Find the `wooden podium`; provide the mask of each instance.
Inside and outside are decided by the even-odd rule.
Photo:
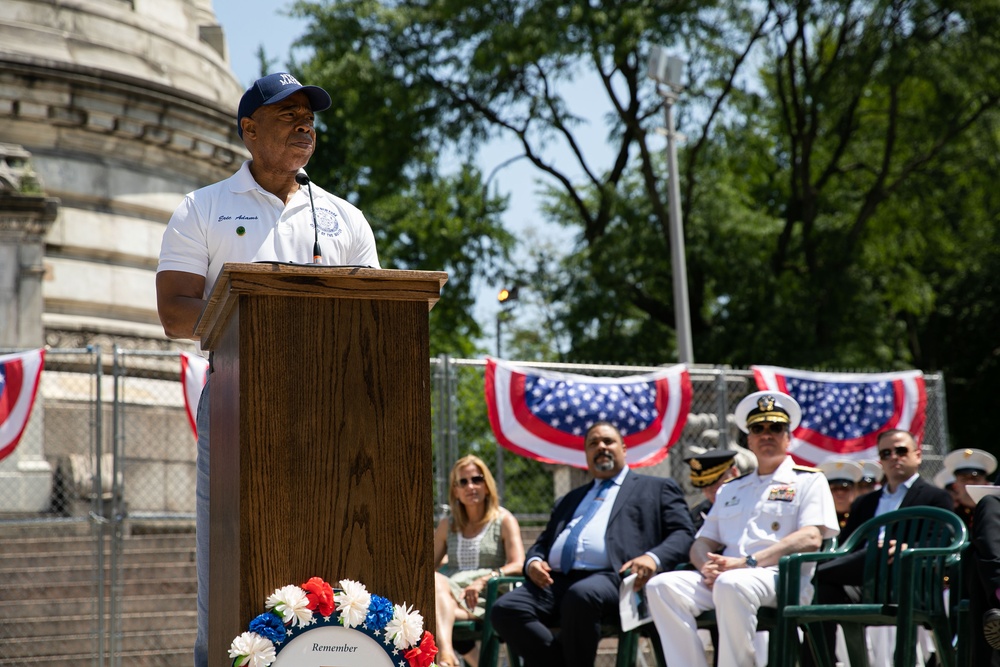
[[[228,264],[224,267],[195,332],[214,357],[211,379],[209,665],[229,665],[228,646],[264,608],[265,600],[276,588],[320,576],[336,588],[339,579],[353,579],[397,604],[411,604],[424,615],[426,630],[434,630],[433,518],[428,311],[439,298],[447,273],[271,264]]]

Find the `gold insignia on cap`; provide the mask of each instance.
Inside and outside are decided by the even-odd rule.
[[[733,461],[730,459],[709,468],[701,470],[702,466],[696,459],[691,459],[690,464],[693,469],[690,474],[690,479],[693,486],[697,488],[703,488],[714,484],[729,468],[733,466]],[[694,469],[696,461],[699,465],[697,470]]]
[[[964,458],[969,458],[973,455],[973,451],[970,449],[965,449],[963,453]]]
[[[775,403],[775,399],[772,395],[767,395],[759,398],[757,402],[758,409],[764,412],[771,412],[774,408]]]
[[[702,465],[700,461],[696,459],[692,459],[688,462],[691,468],[696,471],[702,471]]]

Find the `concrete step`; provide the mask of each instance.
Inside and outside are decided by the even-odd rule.
[[[35,667],[78,667],[92,662],[91,656],[96,655],[96,634],[92,633],[58,635],[46,642],[30,639],[2,640],[0,652],[0,667],[27,665]],[[189,667],[192,661],[192,649],[195,638],[195,631],[171,630],[162,631],[126,632],[122,634],[118,650],[122,665],[129,667],[155,666],[170,667]]]
[[[15,583],[22,581],[29,581],[34,583],[45,582],[45,585],[50,586],[92,582],[95,577],[95,567],[87,562],[70,567],[37,567],[0,569],[0,581]],[[196,569],[194,563],[149,563],[138,565],[123,564],[121,567],[122,581],[159,579],[160,578],[171,580],[187,578],[194,578]],[[104,568],[107,573],[110,569],[110,563],[105,562]]]
[[[99,601],[92,594],[87,596],[70,598],[64,597],[32,600],[22,599],[0,602],[0,619],[32,617],[60,618],[77,614],[84,615],[96,615]],[[130,595],[122,597],[118,604],[122,613],[141,613],[149,610],[154,600],[157,612],[165,614],[183,613],[196,609],[196,595],[194,590],[181,594],[163,594],[147,587],[141,595]],[[103,603],[105,613],[110,607],[112,598],[106,597]]]
[[[0,532],[0,558],[13,557],[20,555],[58,554],[63,553],[96,553],[99,544],[103,545],[105,553],[109,551],[110,539],[99,540],[92,536],[28,536],[6,537]],[[123,552],[172,551],[193,551],[195,547],[195,535],[191,534],[132,535],[124,539]]]
[[[62,637],[68,635],[85,635],[96,631],[98,616],[93,613],[78,613],[69,615],[32,617],[20,616],[15,627],[8,630],[20,640],[26,639],[47,640],[55,636]],[[146,611],[121,614],[120,630],[125,633],[149,633],[155,629],[155,633],[189,630],[196,626],[196,612],[192,610],[167,614],[156,611]],[[110,629],[109,609],[105,607],[104,627]]]
[[[46,599],[46,594],[51,593],[49,597],[59,597],[80,598],[95,595],[95,584],[91,581],[74,582],[60,585],[54,588],[54,593],[39,585],[38,580],[33,580],[29,577],[3,583],[0,587],[0,603],[39,599]],[[196,579],[193,575],[189,577],[136,579],[124,581],[121,593],[125,596],[149,596],[153,590],[159,595],[196,595]],[[110,593],[110,586],[105,586],[105,594]]]
[[[98,557],[103,554],[104,566],[110,563],[112,555],[108,553],[101,554],[95,551],[74,551],[44,552],[38,551],[13,554],[0,554],[0,572],[24,570],[26,565],[33,568],[66,569],[83,565],[96,566]],[[194,549],[159,547],[147,547],[126,549],[119,556],[121,562],[131,566],[150,564],[171,563],[176,564],[191,563],[195,561]]]

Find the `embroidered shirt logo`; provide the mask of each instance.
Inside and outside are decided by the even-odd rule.
[[[338,214],[334,211],[324,208],[316,208],[316,222],[320,233],[326,236],[337,237],[342,233],[343,229],[340,223]]]

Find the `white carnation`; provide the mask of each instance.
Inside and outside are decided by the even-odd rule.
[[[266,609],[272,609],[280,615],[284,623],[293,626],[308,626],[313,616],[312,612],[308,607],[308,599],[306,593],[299,586],[289,585],[278,589],[266,600]]]
[[[253,632],[245,632],[234,639],[229,650],[229,658],[240,660],[234,664],[238,667],[267,667],[275,661],[276,654],[273,642]]]
[[[343,625],[348,628],[353,628],[363,623],[367,615],[371,600],[371,595],[361,583],[351,580],[340,580],[339,585],[342,590],[334,595],[334,601]]]
[[[406,649],[418,643],[423,633],[423,617],[419,612],[413,611],[413,607],[404,605],[394,605],[394,612],[393,617],[385,629],[386,636],[391,637],[394,644],[398,649]]]

